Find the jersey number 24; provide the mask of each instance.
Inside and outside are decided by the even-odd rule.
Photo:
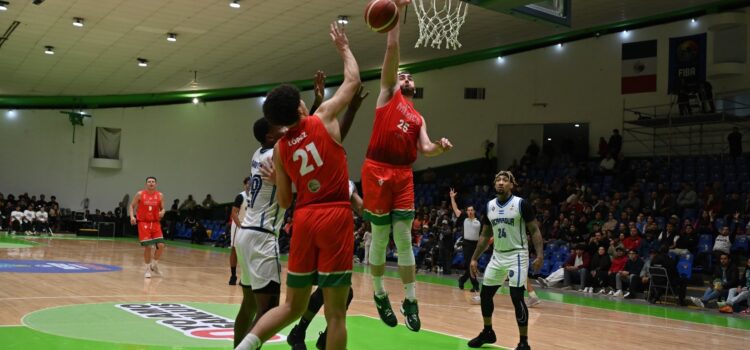
[[[323,165],[323,162],[315,145],[313,141],[304,147],[304,149],[301,148],[294,151],[293,156],[293,161],[296,162],[301,159],[300,171],[300,175],[303,176],[313,171],[315,167],[319,167]],[[311,155],[315,164],[309,164],[309,157],[308,153]]]

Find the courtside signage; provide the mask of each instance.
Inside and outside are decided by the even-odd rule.
[[[37,260],[0,260],[0,272],[27,273],[88,273],[105,272],[120,271],[121,267],[111,265],[65,261]]]

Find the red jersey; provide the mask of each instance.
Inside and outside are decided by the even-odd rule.
[[[162,204],[161,200],[162,196],[160,192],[156,191],[150,193],[145,190],[139,191],[140,197],[138,204],[136,215],[138,222],[153,222],[160,221],[159,213],[162,208]]]
[[[348,172],[345,149],[328,134],[322,121],[316,116],[309,116],[301,119],[299,123],[288,131],[279,141],[279,153],[286,171],[297,190],[296,209],[312,204],[334,204],[349,203],[349,193]]]
[[[417,160],[417,146],[420,130],[423,124],[422,116],[415,109],[412,102],[406,99],[398,88],[394,95],[386,105],[376,109],[375,119],[372,133],[366,156],[368,159],[392,165],[411,165]]]

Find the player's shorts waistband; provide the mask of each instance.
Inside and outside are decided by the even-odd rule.
[[[518,249],[502,250],[497,250],[496,248],[495,252],[500,253],[518,252],[526,252],[528,251],[524,248],[516,248]]]
[[[369,163],[369,164],[381,167],[397,169],[412,169],[412,165],[411,164],[407,165],[396,165],[382,162],[378,161],[368,158],[366,158],[364,163]]]
[[[275,236],[275,233],[272,231],[261,227],[253,226],[241,226],[241,229],[257,231],[258,232],[266,233]]]
[[[317,203],[316,203],[304,205],[305,206],[295,208],[295,211],[301,209],[316,209],[335,208],[339,207],[344,208],[349,208],[351,204],[347,201],[339,201],[335,202]]]

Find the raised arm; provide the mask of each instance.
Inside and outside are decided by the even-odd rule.
[[[276,175],[276,196],[279,206],[283,209],[287,209],[291,206],[292,200],[292,195],[291,180],[285,170],[279,154],[279,144],[277,143],[274,148],[274,167]]]
[[[393,96],[397,83],[397,75],[400,62],[400,23],[397,23],[394,28],[387,33],[387,42],[384,60],[382,65],[380,85],[381,90],[377,102],[377,109],[387,104]],[[408,0],[395,0],[399,13],[403,14],[404,7],[412,1]]]
[[[340,122],[339,131],[340,129],[341,141],[343,142],[353,122],[355,116],[357,112],[360,107],[362,102],[369,94],[369,92],[363,92],[364,87],[360,85],[359,89],[350,102],[347,109]]]
[[[342,28],[339,28],[336,24],[331,24],[331,30],[330,35],[344,63],[344,80],[342,84],[333,96],[328,100],[322,103],[315,114],[323,121],[329,131],[334,137],[338,136],[338,141],[340,141],[340,136],[337,117],[347,104],[348,105],[357,91],[361,84],[361,80],[359,76],[359,68],[356,60],[350,49],[347,37]]]
[[[453,148],[452,143],[446,138],[442,138],[434,142],[430,140],[427,130],[426,121],[422,118],[423,123],[420,129],[420,133],[418,141],[418,149],[420,153],[426,156],[430,157],[439,155]]]
[[[309,112],[310,115],[314,115],[316,111],[322,103],[324,99],[325,87],[325,79],[326,77],[324,71],[318,70],[315,74],[313,79],[314,83],[314,92],[315,98]]]
[[[458,207],[455,200],[455,196],[457,195],[457,191],[456,193],[453,188],[451,188],[449,193],[451,200],[451,204],[455,217],[457,218],[461,216],[461,211]]]

